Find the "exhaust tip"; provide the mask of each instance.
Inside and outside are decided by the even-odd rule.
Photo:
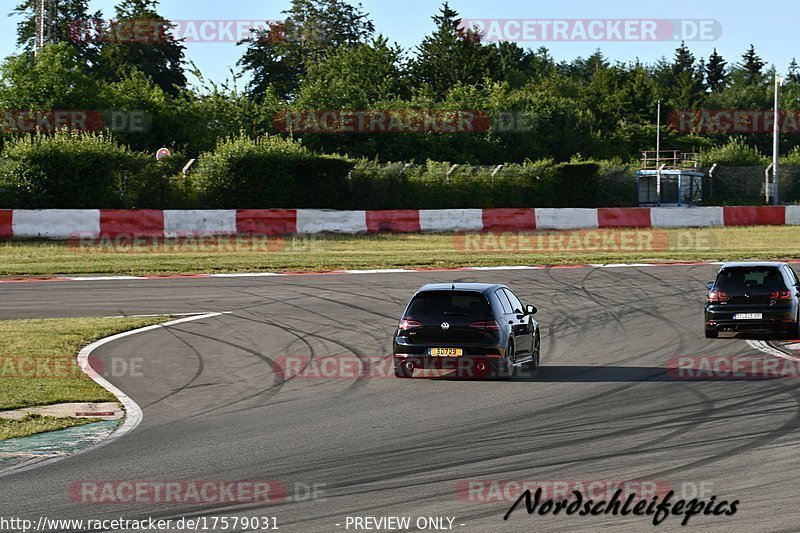
[[[415,367],[414,363],[412,362],[406,362],[405,364],[405,368],[409,371],[413,371]]]
[[[485,371],[486,369],[486,365],[483,363],[479,363],[476,367],[478,371]]]

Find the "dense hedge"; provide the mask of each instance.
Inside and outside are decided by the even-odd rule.
[[[403,165],[386,165],[362,161],[357,164],[352,173],[352,191],[350,205],[354,207],[368,206],[373,209],[474,207],[479,208],[502,207],[591,207],[603,205],[630,205],[634,198],[635,187],[631,175],[602,172],[599,164],[588,162],[554,164],[547,160],[533,163],[506,165],[498,171],[495,167],[457,167],[448,175],[452,165],[447,163],[429,161],[426,165],[407,167]],[[609,197],[608,190],[614,191],[615,197]]]
[[[180,205],[188,203],[188,194],[183,184],[174,178],[179,157],[160,163],[146,154],[133,151],[104,135],[81,133],[60,133],[53,135],[39,135],[18,138],[6,143],[0,157],[0,201],[4,207],[29,208],[90,208],[159,207],[169,204]]]
[[[350,191],[348,175],[354,163],[340,156],[315,155],[299,143],[279,137],[265,136],[256,140],[242,137],[221,142],[215,151],[201,154],[200,161],[194,180],[201,206],[216,208],[259,208],[270,207],[283,208],[306,207],[339,208],[347,204]]]
[[[253,140],[245,136],[226,139],[215,150],[203,153],[187,177],[180,172],[187,160],[180,152],[158,163],[151,153],[135,152],[113,138],[98,134],[63,133],[25,137],[8,141],[0,154],[0,208],[309,208],[358,209],[536,207],[590,207],[635,205],[635,167],[617,162],[589,162],[578,159],[558,165],[549,159],[501,167],[456,165],[434,160],[422,164],[386,163],[340,156],[316,154],[299,142],[274,135]],[[706,204],[757,204],[761,202],[764,165],[746,167],[718,165],[713,180],[706,179]],[[800,166],[782,165],[782,200],[789,202],[800,200]],[[732,143],[718,154],[749,162],[739,145]],[[794,151],[787,159],[800,159],[800,151]]]

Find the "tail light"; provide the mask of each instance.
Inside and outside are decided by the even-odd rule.
[[[500,327],[498,323],[494,320],[488,321],[479,321],[471,322],[469,325],[470,328],[478,329],[495,331],[499,331]]]
[[[723,302],[728,301],[729,297],[725,292],[713,290],[708,293],[708,301],[713,302]]]
[[[406,331],[417,328],[420,328],[424,325],[419,321],[413,319],[409,317],[401,320],[397,328],[401,331]]]
[[[773,300],[791,300],[791,292],[788,290],[780,290],[778,291],[772,291],[769,297]]]

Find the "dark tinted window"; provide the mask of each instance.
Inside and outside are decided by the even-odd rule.
[[[514,293],[507,289],[504,290],[508,297],[514,312],[522,312],[523,306],[519,299],[514,295]]]
[[[744,291],[749,288],[759,288],[780,289],[785,288],[783,277],[778,269],[773,267],[735,267],[722,270],[717,279],[716,286],[719,290],[733,292]]]
[[[481,318],[486,318],[492,316],[484,295],[473,292],[443,291],[445,292],[424,292],[417,295],[412,301],[407,312],[407,316],[465,316]]]
[[[510,303],[503,290],[500,289],[495,292],[495,294],[503,309],[504,313],[508,314],[512,313],[512,309]]]

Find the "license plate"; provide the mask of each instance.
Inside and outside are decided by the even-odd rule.
[[[444,357],[458,357],[462,356],[462,349],[458,348],[429,348],[429,355],[433,356]]]
[[[763,318],[762,313],[735,313],[733,316],[734,320],[759,320]]]

